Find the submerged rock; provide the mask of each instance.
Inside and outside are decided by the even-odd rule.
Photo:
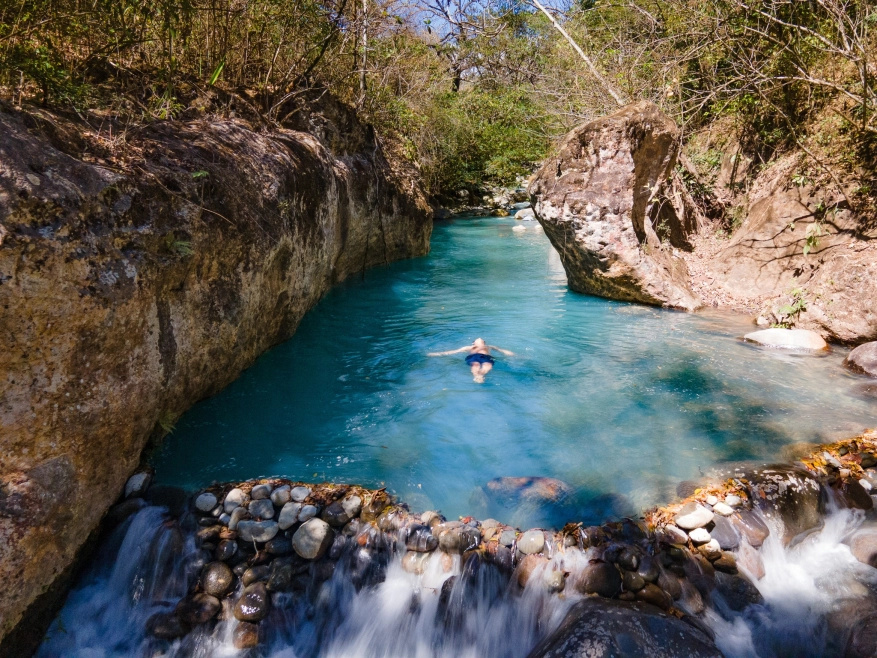
[[[191,629],[190,625],[186,624],[176,613],[168,612],[163,612],[151,616],[147,621],[147,631],[159,639],[166,640],[173,640],[185,636]]]
[[[503,477],[491,480],[487,484],[487,493],[503,504],[519,504],[523,502],[536,503],[559,502],[568,496],[571,491],[570,486],[558,479],[545,477]]]
[[[877,527],[864,527],[856,531],[848,540],[852,554],[859,561],[870,566],[877,568]]]
[[[570,611],[558,629],[546,638],[529,654],[529,658],[614,658],[618,657],[657,658],[723,658],[721,653],[710,638],[700,630],[646,603],[631,603],[595,598],[591,598],[576,604]]]
[[[129,478],[125,486],[125,496],[126,498],[143,496],[148,488],[152,480],[152,474],[147,471],[136,473]]]
[[[536,216],[560,256],[572,290],[614,299],[692,310],[702,305],[690,287],[687,265],[664,240],[669,240],[673,247],[684,247],[688,232],[696,227],[683,225],[666,194],[676,161],[679,139],[677,125],[652,102],[644,101],[623,108],[616,113],[577,127],[566,136],[556,155],[547,159],[529,186]],[[659,226],[666,226],[665,234],[658,236]]]

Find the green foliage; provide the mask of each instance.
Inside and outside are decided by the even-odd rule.
[[[807,305],[804,291],[800,288],[796,288],[790,291],[791,301],[787,304],[782,306],[777,310],[781,317],[779,322],[773,326],[782,328],[791,328],[794,324],[801,312],[806,310]]]

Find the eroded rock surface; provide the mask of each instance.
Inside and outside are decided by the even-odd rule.
[[[576,291],[610,298],[689,310],[697,308],[701,303],[689,288],[687,265],[674,254],[674,246],[680,246],[689,227],[682,227],[668,194],[668,183],[676,162],[679,134],[675,123],[650,102],[640,102],[574,129],[565,139],[556,155],[548,159],[534,178],[529,190],[537,217],[562,260],[570,288]]]
[[[124,486],[150,436],[168,426],[193,403],[222,389],[269,347],[291,336],[305,312],[335,283],[364,268],[428,252],[431,212],[416,183],[395,171],[384,158],[373,133],[350,116],[343,129],[349,148],[333,153],[312,135],[287,129],[261,133],[244,121],[206,118],[189,122],[159,122],[133,130],[112,151],[95,147],[86,127],[44,112],[20,113],[0,107],[0,307],[2,332],[0,402],[0,574],[8,584],[0,593],[0,637],[4,636],[66,567]]]

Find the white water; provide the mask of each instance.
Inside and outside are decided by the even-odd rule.
[[[146,636],[146,620],[154,613],[170,609],[186,594],[202,563],[191,534],[166,517],[162,508],[145,508],[116,531],[72,593],[37,655],[41,658],[189,657],[218,658],[255,655],[273,658],[525,658],[540,639],[557,627],[578,596],[573,594],[551,595],[543,586],[543,571],[535,572],[523,593],[491,566],[432,554],[422,575],[413,575],[402,570],[400,550],[384,564],[374,549],[354,544],[341,558],[332,578],[305,594],[274,594],[272,612],[260,626],[266,631],[258,654],[239,652],[232,646],[233,621],[201,626],[183,639],[168,644]],[[837,656],[841,647],[831,645],[826,618],[860,602],[877,590],[877,570],[857,562],[842,541],[864,521],[863,513],[836,509],[826,519],[825,527],[789,549],[782,547],[775,529],[760,550],[765,576],[755,581],[766,603],[733,613],[717,595],[703,617],[716,633],[716,644],[729,657]],[[554,556],[545,570],[579,571],[592,555],[574,548]],[[442,603],[442,587],[451,591]]]

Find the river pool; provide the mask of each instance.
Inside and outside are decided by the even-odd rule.
[[[520,525],[556,525],[572,519],[593,522],[626,515],[671,499],[680,480],[698,477],[720,462],[780,459],[787,444],[844,438],[873,423],[875,402],[862,378],[844,372],[842,348],[822,357],[758,349],[739,339],[754,327],[746,318],[710,313],[686,314],[570,293],[559,258],[537,223],[494,218],[462,218],[436,224],[430,255],[366,272],[336,287],[304,319],[294,337],[268,352],[221,393],[196,405],[181,418],[154,458],[158,482],[196,489],[212,482],[267,476],[385,486],[416,510],[439,509],[449,518],[470,514]],[[496,496],[486,483],[502,477],[551,477],[568,484],[563,500],[550,502]],[[478,336],[516,354],[501,356],[483,384],[474,382],[462,354],[430,358],[426,353],[462,347]]]

